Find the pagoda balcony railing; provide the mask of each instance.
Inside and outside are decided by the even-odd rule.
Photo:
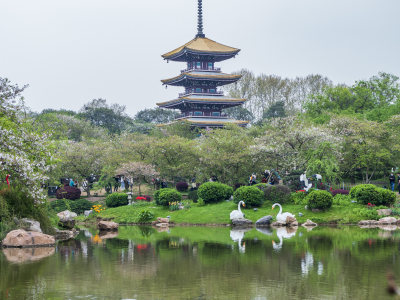
[[[191,67],[193,68],[189,68],[182,70],[181,69],[181,73],[183,73],[191,71],[202,71],[217,72],[221,72],[221,68],[209,68],[207,69],[199,68]]]
[[[217,91],[213,93],[207,92],[206,93],[200,92],[189,92],[179,93],[179,97],[182,97],[190,95],[194,95],[211,96],[220,95],[224,95],[224,92],[222,91]]]

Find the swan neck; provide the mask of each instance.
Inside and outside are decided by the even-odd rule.
[[[278,215],[282,213],[282,206],[279,204],[276,205],[279,206],[279,210],[280,208]]]
[[[241,200],[238,204],[238,209],[240,213],[241,211],[241,210],[240,206],[242,201]]]

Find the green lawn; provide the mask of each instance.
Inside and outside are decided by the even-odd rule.
[[[237,204],[225,201],[217,204],[201,205],[192,203],[190,208],[177,211],[170,211],[166,208],[158,206],[154,203],[141,202],[130,206],[126,206],[115,208],[109,208],[97,215],[102,218],[109,218],[120,224],[137,223],[137,219],[140,212],[144,210],[148,210],[152,212],[155,217],[165,217],[170,216],[170,221],[179,224],[219,225],[226,224],[230,224],[229,214],[233,210],[237,209]],[[303,205],[287,204],[283,204],[283,212],[289,212],[295,214],[298,221],[302,223],[309,219],[317,223],[324,223],[353,224],[357,223],[366,217],[357,214],[356,209],[364,208],[365,206],[353,203],[349,203],[344,206],[334,205],[329,209],[323,212],[314,212],[305,209]],[[272,202],[267,202],[255,212],[253,209],[242,209],[246,218],[254,222],[263,216],[270,215],[274,216],[279,212],[278,208],[271,210]],[[298,216],[300,212],[304,215],[302,217]]]

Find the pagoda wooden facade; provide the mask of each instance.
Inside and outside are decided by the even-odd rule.
[[[215,63],[223,61],[234,57],[239,53],[240,49],[235,48],[224,45],[207,38],[203,33],[202,10],[202,0],[198,0],[198,33],[194,39],[182,46],[161,56],[166,60],[170,61],[186,62],[187,68],[181,72],[178,76],[161,81],[164,85],[181,86],[185,88],[184,92],[180,94],[178,98],[167,102],[157,103],[158,107],[170,109],[179,109],[182,115],[175,121],[185,121],[190,123],[194,126],[206,128],[221,127],[228,123],[233,123],[243,126],[247,125],[248,121],[239,121],[228,118],[223,114],[222,109],[241,105],[247,100],[228,97],[224,95],[223,91],[217,89],[221,86],[237,82],[242,76],[222,73],[220,68],[215,67]]]

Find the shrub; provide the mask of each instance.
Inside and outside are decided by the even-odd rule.
[[[376,186],[371,184],[362,184],[356,186],[351,189],[349,195],[350,193],[351,198],[355,199],[359,202],[363,204],[367,204],[370,203],[375,205],[379,205],[382,204],[383,196],[382,194]]]
[[[179,192],[183,192],[187,191],[189,186],[188,183],[184,182],[179,182],[176,184],[176,188]]]
[[[238,203],[243,200],[247,208],[256,207],[258,207],[262,205],[264,199],[264,195],[262,191],[258,188],[254,186],[245,186],[238,188],[234,193],[234,203]]]
[[[299,205],[303,205],[307,204],[306,198],[307,194],[304,190],[304,192],[300,191],[295,192],[291,193],[291,199],[295,204]]]
[[[78,199],[80,200],[72,201],[69,204],[71,212],[72,211],[79,215],[79,214],[83,214],[85,210],[89,210],[91,209],[93,204],[89,201],[85,199]]]
[[[8,220],[10,216],[10,215],[7,202],[6,201],[1,195],[0,198],[0,224],[3,221]]]
[[[62,199],[75,200],[79,199],[81,195],[81,191],[79,188],[68,186],[64,186],[56,190],[56,198],[58,199]]]
[[[293,192],[301,189],[300,176],[300,175],[304,173],[304,171],[302,170],[293,170],[291,173],[283,177],[283,183],[287,186],[288,186],[291,191],[293,191]]]
[[[161,189],[159,194],[158,195],[158,202],[156,199],[156,203],[159,205],[165,206],[169,206],[169,203],[172,202],[181,202],[182,200],[182,196],[179,192],[174,189],[166,188],[162,189]]]
[[[329,192],[322,190],[316,190],[307,195],[306,199],[308,207],[311,209],[320,209],[322,210],[327,209],[331,207],[333,202],[333,198],[331,194]]]
[[[188,199],[194,201],[192,202],[197,203],[198,199],[198,195],[197,190],[191,190],[190,192],[189,190]]]
[[[281,203],[281,204],[290,202],[291,198],[290,194],[291,194],[289,187],[282,185],[266,185],[263,189],[265,200]]]
[[[55,200],[50,203],[50,207],[57,213],[70,209],[66,199],[58,199],[56,200]]]
[[[198,190],[198,197],[202,199],[204,199],[203,200],[205,204],[221,202],[221,201],[229,199],[232,195],[233,191],[232,187],[226,185],[221,183],[215,182],[208,182],[201,185]]]
[[[150,211],[148,210],[144,210],[139,213],[137,221],[139,223],[146,223],[150,221],[154,218],[154,214]]]
[[[378,212],[374,209],[364,208],[354,208],[353,211],[353,213],[360,217],[361,219],[374,220],[378,220],[379,218]]]
[[[381,195],[381,205],[389,206],[394,204],[396,200],[396,194],[390,190],[382,188],[377,188]]]
[[[106,196],[106,203],[107,207],[117,207],[124,206],[128,204],[128,195],[124,193],[113,193]]]
[[[159,194],[161,193],[162,189],[158,189],[160,190],[156,190],[153,195],[154,199],[157,204],[159,203]]]
[[[347,190],[341,189],[337,189],[335,190],[334,190],[331,192],[333,197],[334,197],[339,194],[340,195],[349,195],[349,191]]]

